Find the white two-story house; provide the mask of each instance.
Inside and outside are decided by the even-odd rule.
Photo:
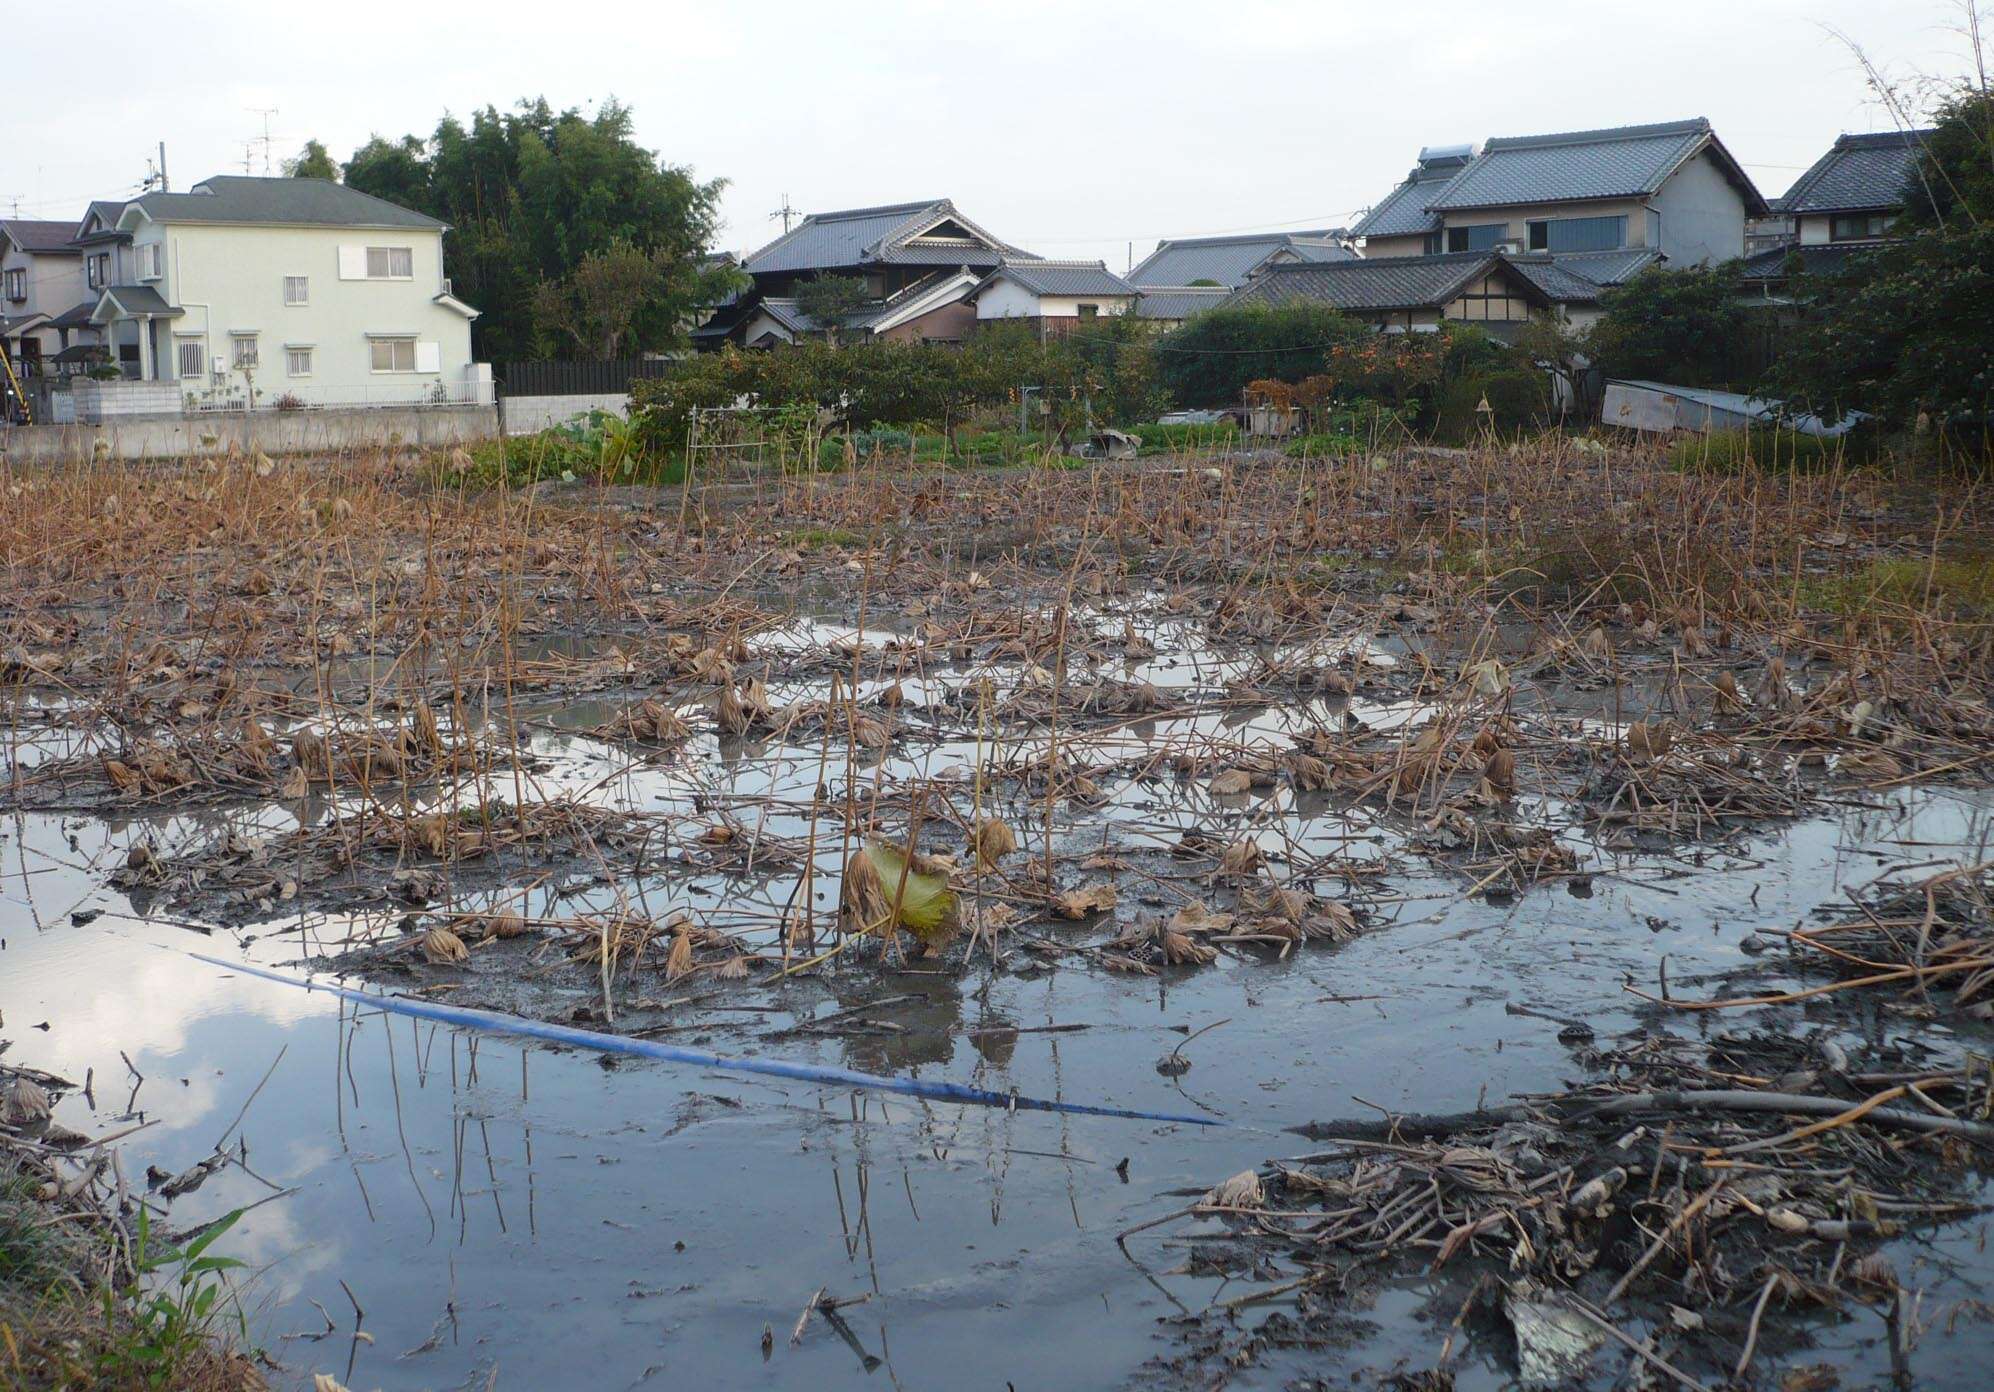
[[[127,377],[178,384],[187,407],[376,405],[489,399],[489,379],[471,363],[470,324],[478,312],[454,297],[443,273],[442,222],[327,180],[216,176],[182,193],[150,193],[121,206],[112,220],[94,206],[78,235],[88,316]]]
[[[1364,256],[1370,261],[1477,252],[1548,256],[1562,268],[1607,289],[1653,264],[1681,267],[1722,263],[1745,254],[1747,222],[1770,211],[1762,195],[1704,118],[1669,123],[1489,140],[1484,144],[1423,149],[1418,166],[1352,230],[1365,239]]]

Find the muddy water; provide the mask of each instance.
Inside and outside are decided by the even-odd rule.
[[[127,1173],[180,1170],[205,1156],[241,1114],[250,1171],[225,1169],[170,1210],[177,1227],[252,1204],[227,1247],[250,1263],[250,1333],[300,1386],[317,1370],[368,1388],[634,1386],[843,1385],[1085,1387],[1151,1383],[1145,1364],[1181,1353],[1179,1316],[1248,1288],[1179,1273],[1187,1248],[1135,1237],[1136,1266],[1112,1239],[1232,1173],[1311,1148],[1284,1127],[1390,1110],[1450,1113],[1519,1093],[1557,1090],[1585,1074],[1560,1022],[1585,1021],[1605,1042],[1642,1029],[1744,1028],[1745,1020],[1663,1018],[1621,988],[1629,981],[1706,994],[1746,965],[1751,930],[1783,927],[1904,860],[1983,857],[1994,798],[1911,792],[1680,856],[1620,856],[1586,845],[1597,873],[1579,892],[1543,887],[1507,906],[1459,899],[1460,884],[1406,861],[1374,906],[1373,931],[1344,946],[1143,979],[1013,957],[1004,972],[857,971],[748,996],[664,1038],[715,1049],[919,1076],[1092,1104],[1208,1115],[1225,1126],[1199,1127],[937,1104],[532,1047],[391,1018],[192,961],[190,951],[287,967],[357,922],[318,919],[214,931],[142,916],[103,880],[139,836],[166,844],[284,823],[272,809],[109,824],[87,817],[14,816],[0,830],[0,1011],[13,1058],[92,1085],[62,1102],[57,1118],[90,1133],[148,1122],[125,1146]],[[633,769],[573,730],[599,721],[616,703],[543,713],[544,792],[588,788],[623,805],[684,810],[697,798],[807,794],[816,771],[802,750],[697,741],[685,763]],[[1360,1301],[1345,1349],[1271,1352],[1237,1386],[1431,1364],[1454,1310],[1417,1282]],[[1329,816],[1273,798],[1183,809],[1197,791],[1123,786],[1081,834],[1136,840],[1158,824],[1228,817],[1306,850],[1384,840],[1362,817]],[[1895,1243],[1906,1284],[1925,1287],[1933,1324],[1912,1364],[1934,1386],[1964,1378],[1987,1341],[1970,1319],[1948,1332],[1939,1312],[1991,1291],[1975,1223]],[[1834,1362],[1858,1381],[1888,1371],[1880,1323],[1863,1311],[1812,1329],[1813,1348],[1768,1347],[1770,1362]],[[1124,740],[1167,743],[1175,729],[1279,745],[1293,714],[1170,718]],[[976,743],[948,730],[919,738],[920,714],[884,774],[929,777],[976,759]],[[899,1033],[770,1037],[796,1021],[882,995],[912,997],[877,1013]],[[1943,1055],[1988,1042],[1879,1013],[1819,1027],[1916,1036]],[[717,913],[740,886],[658,876],[654,901]],[[1509,1384],[1502,1340],[1474,1338],[1458,1370],[1464,1388]],[[1200,690],[1241,674],[1176,656],[1146,664],[1147,680]],[[790,1327],[817,1289],[850,1303],[790,1346]],[[1359,703],[1367,724],[1420,718],[1407,703]],[[1185,1049],[1192,1070],[1166,1078],[1156,1062],[1207,1026]],[[568,913],[612,897],[601,889],[559,901]],[[803,819],[777,813],[767,833],[795,836]]]

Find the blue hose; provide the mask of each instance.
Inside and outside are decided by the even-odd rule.
[[[342,986],[303,980],[251,965],[189,953],[203,963],[304,990],[326,992],[355,1004],[477,1031],[528,1038],[597,1051],[824,1084],[893,1093],[955,1103],[1203,1126],[1220,1126],[1228,1124],[1208,1117],[1143,1111],[1034,1098],[955,1083],[871,1074],[848,1069],[773,1059],[740,1058],[648,1040],[535,1021],[491,1011],[375,994]]]

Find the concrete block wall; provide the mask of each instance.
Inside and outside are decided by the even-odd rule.
[[[497,438],[497,413],[490,405],[309,411],[261,411],[249,414],[173,415],[115,418],[98,423],[0,427],[0,461],[12,465],[58,466],[110,460],[128,461],[190,459],[229,454],[326,454],[368,448],[446,449]]]

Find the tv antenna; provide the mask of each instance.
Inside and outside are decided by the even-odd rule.
[[[791,221],[797,212],[790,203],[789,195],[785,192],[782,196],[782,206],[768,215],[771,220],[780,218],[786,235],[791,229]]]
[[[245,173],[250,173],[248,151],[259,143],[262,148],[263,175],[268,176],[272,173],[272,152],[273,138],[270,128],[270,118],[279,112],[279,108],[245,108],[249,111],[262,117],[262,135],[246,143]]]

